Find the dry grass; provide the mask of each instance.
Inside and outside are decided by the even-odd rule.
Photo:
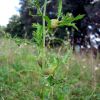
[[[7,39],[0,39],[0,89],[0,100],[27,100],[27,99],[31,100],[36,99],[36,100],[40,100],[42,99],[47,100],[51,99],[51,95],[54,100],[99,100],[100,98],[100,71],[100,59],[93,59],[92,55],[87,56],[83,55],[82,56],[74,54],[70,54],[69,59],[65,59],[64,61],[64,57],[69,54],[67,53],[68,49],[62,48],[54,50],[55,49],[50,50],[46,50],[46,55],[47,53],[46,60],[46,65],[47,65],[42,71],[41,68],[42,68],[40,64],[42,57],[43,56],[39,55],[38,48],[37,48],[33,45],[27,44],[23,42],[19,47],[17,44],[13,41],[15,40]],[[51,75],[44,75],[44,71],[48,68],[57,65],[58,67],[55,71],[55,73],[52,78]]]

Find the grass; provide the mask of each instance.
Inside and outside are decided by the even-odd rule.
[[[17,45],[14,39],[7,39],[4,38],[0,39],[0,100],[100,100],[100,69],[99,60],[95,60],[91,58],[93,57],[88,57],[84,56],[84,57],[77,55],[72,54],[71,50],[67,50],[63,48],[58,50],[58,47],[56,50],[52,49],[48,50],[49,49],[45,49],[46,54],[46,58],[42,58],[41,49],[32,44],[28,44],[24,42],[21,43],[20,46]],[[42,66],[42,64],[41,60],[45,59],[45,67]]]
[[[68,43],[67,45],[59,48],[53,49],[49,48],[49,49],[45,47],[45,43],[46,35],[52,33],[53,35],[53,29],[51,28],[55,28],[59,26],[69,26],[74,27],[76,30],[77,28],[75,25],[74,21],[79,20],[85,16],[83,15],[79,15],[74,18],[73,16],[68,16],[71,14],[70,13],[65,15],[65,17],[62,13],[62,0],[60,0],[58,10],[58,14],[57,19],[52,19],[52,20],[47,16],[46,15],[46,10],[47,0],[45,0],[43,7],[43,14],[41,9],[39,9],[39,13],[42,18],[43,23],[41,24],[43,25],[33,23],[33,27],[37,28],[36,29],[34,33],[34,39],[36,43],[37,44],[33,44],[29,41],[16,38],[16,39],[9,37],[8,39],[4,38],[0,38],[0,100],[100,100],[100,84],[99,80],[100,74],[99,63],[99,59],[95,61],[92,57],[83,57],[74,55],[71,48]],[[38,4],[38,0],[35,0],[35,6],[37,6],[37,8],[40,8]],[[61,17],[61,21],[57,20]],[[45,22],[47,22],[47,26],[46,27]],[[52,21],[57,21],[55,22]]]

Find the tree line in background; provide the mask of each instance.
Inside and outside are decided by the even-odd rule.
[[[95,3],[95,0],[62,0],[62,4],[63,6],[62,11],[65,15],[68,12],[72,13],[73,16],[77,16],[79,14],[84,14],[85,16],[82,20],[76,21],[76,25],[78,28],[78,30],[74,30],[74,32],[73,33],[73,29],[69,27],[68,30],[69,32],[70,30],[70,37],[73,38],[74,38],[74,40],[72,44],[75,43],[80,42],[77,40],[80,40],[84,45],[86,35],[88,34],[88,30],[87,29],[89,25],[93,25],[92,26],[97,28],[100,27],[100,1],[98,0]],[[40,15],[39,17],[40,12],[36,9],[42,9],[43,7],[44,0],[20,0],[20,3],[21,7],[19,11],[20,12],[20,16],[16,15],[14,15],[11,17],[9,22],[6,28],[5,27],[5,31],[11,34],[13,38],[15,36],[16,36],[24,38],[32,38],[33,36],[33,31],[36,29],[31,25],[34,23],[38,23],[42,24],[42,21]],[[46,15],[50,17],[49,18],[53,19],[57,18],[58,0],[47,0],[48,2],[46,11]],[[64,35],[66,27],[60,27],[56,33],[56,36],[60,37],[64,37],[62,35],[66,36]],[[59,31],[62,34],[58,35]],[[39,8],[40,7],[42,8]],[[100,32],[99,33],[100,35]]]
[[[10,19],[9,23],[8,23],[6,31],[10,33],[12,36],[27,37],[31,38],[32,36],[32,30],[33,32],[32,23],[36,22],[34,23],[38,23],[37,22],[41,23],[41,18],[38,16],[36,15],[38,15],[37,8],[38,5],[35,5],[35,2],[33,2],[33,0],[24,0],[20,0],[20,3],[21,7],[19,11],[20,12],[20,16],[16,15],[13,15]],[[57,8],[58,0],[48,0],[47,11],[47,15],[51,18],[53,19],[56,18]],[[71,12],[71,9],[73,9],[72,6],[75,5],[75,1],[77,6],[77,3],[76,1],[78,0],[73,1],[73,4],[70,3],[70,0],[63,0],[63,12],[65,13],[69,11]],[[44,0],[37,0],[38,2],[41,7],[42,7],[43,3]],[[77,11],[75,11],[71,13],[74,13],[72,14],[76,13],[77,16],[80,12],[78,14]],[[74,10],[76,10],[75,8]],[[34,0],[35,1],[37,1],[35,0]]]

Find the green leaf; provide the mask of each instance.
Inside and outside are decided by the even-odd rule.
[[[76,29],[77,31],[78,29],[75,24],[74,22],[83,18],[85,16],[83,15],[79,15],[74,18],[73,16],[69,16],[69,14],[65,15],[67,16],[63,16],[61,22],[60,20],[59,26],[70,26]]]
[[[48,28],[52,27],[51,26],[51,21],[49,17],[48,16],[44,16],[45,19],[48,25]]]
[[[57,14],[58,18],[59,20],[59,18],[62,14],[62,0],[59,0],[58,9],[58,16]]]
[[[54,85],[54,80],[53,76],[50,75],[47,79],[48,83],[49,81],[50,86]]]
[[[35,29],[36,27],[36,30],[33,35],[34,35],[34,39],[37,44],[37,45],[41,46],[42,44],[43,32],[43,26],[37,23],[38,24],[34,24],[32,25]]]
[[[82,19],[85,15],[80,15],[80,14],[74,18],[74,22],[75,21]]]
[[[40,7],[41,7],[39,1],[40,0],[34,0],[34,6],[37,7],[37,13],[40,17],[41,16],[43,15]]]
[[[76,27],[75,23],[70,23],[68,24],[67,25],[67,26],[71,26],[77,30],[78,30],[77,25]]]

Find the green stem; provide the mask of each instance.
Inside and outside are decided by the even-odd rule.
[[[47,0],[45,0],[43,13],[43,48],[45,48],[45,41],[46,29],[45,24],[45,20],[44,16],[46,15],[46,8]]]
[[[44,4],[43,17],[42,16],[43,22],[43,56],[42,67],[45,67],[45,41],[46,31],[45,20],[44,16],[46,15],[46,10],[47,0],[45,0]]]
[[[53,86],[51,87],[52,91],[52,95],[51,93],[52,97],[52,100],[53,100]]]

